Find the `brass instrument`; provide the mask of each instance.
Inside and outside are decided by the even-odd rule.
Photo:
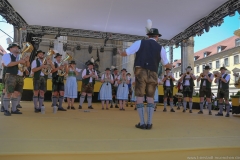
[[[24,56],[25,58],[25,53],[31,53],[34,49],[34,48],[31,43],[27,42],[26,42],[22,44],[24,45],[22,46],[24,46],[22,51],[20,55],[19,53],[19,60],[23,58]],[[18,69],[22,72],[26,71],[27,67],[26,68],[26,64],[20,64],[19,62],[18,67]]]
[[[221,77],[220,76],[220,72],[216,71],[213,72],[215,78]]]
[[[187,74],[189,75],[190,73],[188,70]]]
[[[67,56],[62,60],[61,59],[60,65],[64,65],[62,64],[66,61],[69,61],[73,59],[71,55],[67,53],[66,52]],[[66,73],[65,68],[61,69],[58,70],[58,75],[60,76],[64,76]]]
[[[50,64],[47,63],[47,59],[53,58],[51,57],[56,53],[51,49],[50,48],[47,54],[45,58],[44,56],[43,63],[42,61],[43,65],[48,65],[48,67],[46,68],[42,68],[42,72],[46,75],[49,75],[51,73],[52,69],[52,66],[51,68]]]

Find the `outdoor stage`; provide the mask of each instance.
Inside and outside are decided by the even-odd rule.
[[[207,115],[207,110],[204,111],[205,115],[198,115],[195,109],[192,114],[187,112],[183,114],[182,110],[176,110],[176,113],[167,112],[162,112],[163,106],[158,106],[157,112],[155,112],[153,120],[153,130],[141,130],[134,127],[138,120],[138,113],[131,107],[126,107],[126,111],[120,111],[114,108],[109,110],[102,110],[99,103],[92,104],[95,109],[88,112],[83,112],[87,105],[85,102],[82,110],[69,110],[66,112],[57,112],[57,114],[52,114],[52,108],[50,103],[45,103],[47,113],[43,114],[33,112],[32,102],[21,102],[23,115],[14,115],[7,117],[0,113],[0,120],[1,125],[0,136],[0,160],[10,160],[14,159],[21,160],[55,159],[60,160],[84,159],[91,160],[102,159],[106,160],[115,159],[139,159],[162,159],[166,160],[173,159],[196,159],[197,157],[213,156],[217,157],[230,156],[240,159],[240,115],[234,115],[229,118],[212,116]],[[75,103],[75,108],[79,105]],[[213,110],[213,115],[217,112]]]

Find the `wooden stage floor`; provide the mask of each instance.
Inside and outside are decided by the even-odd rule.
[[[228,156],[240,159],[240,115],[232,115],[228,118],[215,116],[216,110],[211,116],[207,114],[207,110],[204,110],[204,115],[198,115],[195,109],[192,114],[187,112],[183,114],[182,109],[178,110],[174,113],[169,112],[170,108],[168,106],[168,112],[162,112],[164,106],[158,106],[157,112],[154,113],[152,130],[141,130],[134,127],[139,120],[137,112],[131,107],[126,107],[126,111],[120,111],[114,108],[109,110],[101,110],[100,102],[92,104],[95,109],[88,112],[84,112],[87,108],[87,104],[85,103],[82,110],[70,110],[53,114],[50,102],[45,102],[46,114],[36,113],[33,112],[33,106],[32,102],[21,102],[23,115],[13,115],[9,117],[4,116],[2,112],[0,115],[0,122],[1,126],[0,133],[0,160],[21,160],[56,159],[58,160],[85,159],[89,160],[94,159],[105,159],[103,160],[118,159],[130,160],[139,159],[162,159],[166,160],[173,159],[215,159]],[[75,107],[79,105],[76,102]],[[65,103],[65,109],[67,104]]]

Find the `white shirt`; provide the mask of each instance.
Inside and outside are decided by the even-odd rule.
[[[4,54],[2,58],[2,62],[6,67],[10,62],[11,64],[11,55],[15,55],[11,53],[6,53],[8,54]],[[22,73],[19,69],[18,72],[18,74],[16,75],[23,76],[23,71]],[[18,55],[14,57],[16,57],[16,61],[18,61],[18,56]]]
[[[204,78],[207,80],[205,81],[203,81],[203,86],[207,86],[206,85],[206,81],[209,81],[206,79],[206,75]],[[213,80],[214,79],[214,75],[212,73],[210,79]],[[210,73],[209,71],[208,76]]]
[[[191,76],[190,75],[186,75],[185,78],[185,83],[182,85],[186,86],[190,86],[190,82]],[[195,78],[195,75],[192,76]]]
[[[228,82],[226,82],[227,84],[230,79],[230,75],[228,74],[225,78],[225,80]],[[220,88],[222,88],[222,83],[226,83],[220,80]],[[226,73],[221,76],[223,78]],[[219,84],[219,80],[215,83]]]
[[[141,45],[141,40],[139,40],[135,42],[128,48],[126,50],[127,55],[135,54],[139,49]],[[169,63],[169,62],[167,58],[166,52],[163,46],[160,52],[161,62],[164,66],[165,65]],[[156,40],[151,38],[150,38],[152,40]]]
[[[177,82],[181,84],[180,85],[179,89],[182,90],[183,90],[183,86],[181,81],[179,81]],[[178,85],[178,84],[177,83],[177,85]]]
[[[33,69],[37,67],[36,59],[32,62],[31,67],[31,69]],[[40,63],[40,67],[42,65],[42,61],[39,59],[38,59]],[[44,74],[41,70],[40,76],[44,76]],[[31,70],[31,75],[33,73]]]
[[[172,86],[170,84],[170,80],[168,78],[165,82],[165,86]],[[174,79],[174,75],[172,74],[171,75]],[[165,77],[163,75],[162,81]]]
[[[116,87],[118,86],[117,78],[118,79],[118,74],[115,75],[115,74],[113,74],[113,78],[115,80],[114,85]],[[116,80],[115,79],[116,79]]]
[[[103,80],[107,77],[106,74],[103,74],[101,78],[101,80]],[[110,77],[111,81],[113,81],[113,77],[110,73]]]
[[[86,74],[86,69],[84,69],[82,73],[82,79]],[[92,81],[92,77],[90,77],[89,83],[93,82]],[[88,69],[89,71],[89,75],[90,73],[91,75],[92,71]],[[96,71],[95,70],[95,75],[98,76]]]
[[[135,76],[133,77],[132,78],[131,84],[133,84],[135,81]]]

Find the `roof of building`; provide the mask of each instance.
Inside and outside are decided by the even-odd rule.
[[[204,53],[207,53],[208,55],[209,56],[214,55],[218,53],[221,53],[216,49],[220,46],[221,47],[221,51],[224,51],[235,47],[235,40],[240,37],[235,36],[231,36],[233,37],[230,37],[224,40],[210,46],[199,51],[194,53],[194,56],[199,58],[196,60],[204,59],[202,58],[206,58],[208,57],[204,57]],[[175,67],[177,63],[181,63],[181,59],[176,60],[178,61],[173,62],[173,66]]]

